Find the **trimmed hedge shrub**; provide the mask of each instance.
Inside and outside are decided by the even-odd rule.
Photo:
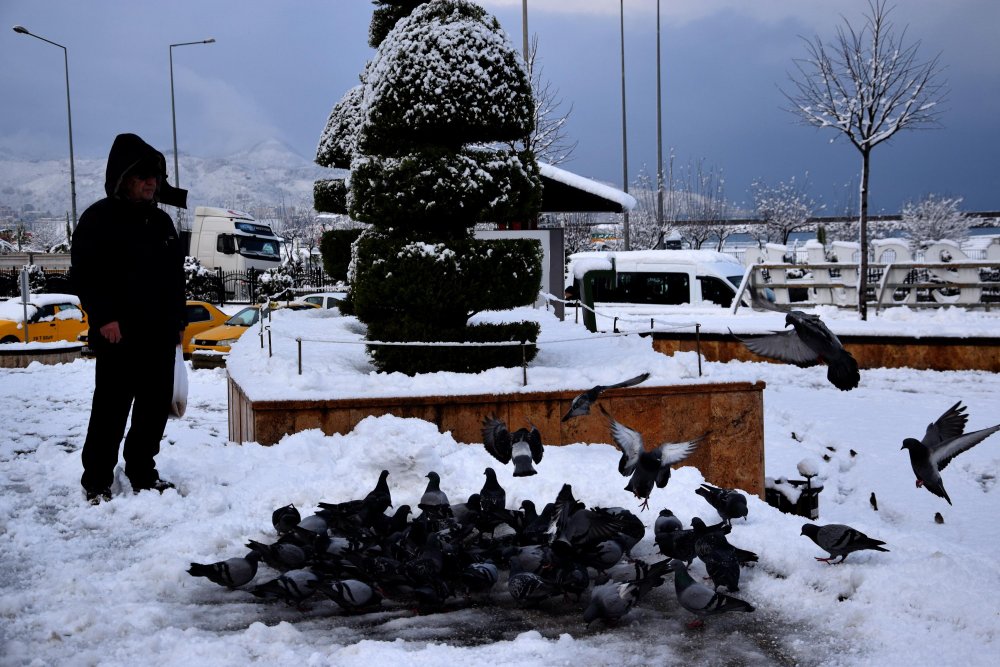
[[[344,179],[329,179],[314,182],[314,207],[316,211],[337,214],[347,214],[347,188]]]
[[[352,245],[362,232],[360,228],[350,230],[331,230],[324,232],[321,237],[319,249],[321,254],[324,270],[328,276],[339,281],[348,282],[348,272],[352,255]]]

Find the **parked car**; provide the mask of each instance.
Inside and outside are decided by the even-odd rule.
[[[80,306],[79,298],[75,295],[53,293],[32,295],[29,299],[27,308],[28,342],[76,341],[80,331],[87,331],[88,325],[86,315]],[[19,297],[0,303],[0,343],[25,342],[25,307]]]
[[[230,316],[211,303],[200,301],[186,301],[187,324],[181,341],[184,357],[189,358],[191,354],[193,337],[197,334],[209,329],[223,324]],[[85,329],[78,337],[79,341],[88,343],[88,331]],[[92,352],[88,346],[84,351],[84,356],[90,356]]]
[[[323,292],[304,295],[296,298],[292,303],[309,303],[314,304],[322,308],[329,308],[338,307],[347,299],[347,292]]]
[[[255,304],[242,309],[220,325],[201,332],[192,339],[191,352],[192,368],[209,368],[223,366],[232,345],[254,325],[259,322],[261,305]],[[290,302],[286,304],[274,304],[273,309],[287,308],[292,310],[313,309],[320,308],[317,304],[310,303]]]

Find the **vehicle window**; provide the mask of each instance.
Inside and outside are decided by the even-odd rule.
[[[269,240],[265,240],[254,237],[247,237],[239,236],[238,239],[239,250],[241,254],[265,257],[276,259],[279,257],[277,248],[273,239]]]
[[[678,305],[690,302],[690,290],[689,277],[687,273],[664,272],[655,273],[649,272],[621,272],[614,278],[607,276],[602,276],[594,280],[594,301],[599,302],[609,302],[647,304]]]
[[[38,306],[34,316],[29,319],[33,322],[52,321],[55,317],[55,306],[50,304],[51,305]]]
[[[186,307],[187,315],[187,322],[192,323],[196,322],[207,321],[211,319],[211,315],[208,310],[208,309],[201,305],[189,305]]]
[[[243,326],[247,327],[257,323],[259,316],[259,308],[247,307],[237,313],[228,319],[224,324],[235,326]]]
[[[304,299],[307,303],[311,303],[317,305],[322,305],[322,298],[320,297],[307,297]]]
[[[697,276],[701,284],[702,299],[716,304],[723,307],[729,307],[732,303],[735,294],[729,284],[717,278],[710,276]]]

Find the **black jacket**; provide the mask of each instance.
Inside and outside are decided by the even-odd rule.
[[[98,329],[109,322],[119,321],[124,342],[178,342],[178,335],[186,325],[185,304],[184,249],[169,215],[157,207],[156,203],[134,203],[117,195],[126,174],[136,168],[148,169],[153,166],[160,173],[158,197],[165,194],[179,205],[185,204],[186,192],[166,185],[165,158],[135,134],[121,134],[116,138],[109,154],[105,187],[108,196],[88,207],[81,216],[72,240],[71,257],[71,277],[90,325],[90,345],[96,349],[104,342]]]

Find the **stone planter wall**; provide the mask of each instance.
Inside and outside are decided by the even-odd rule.
[[[49,364],[69,363],[81,357],[81,351],[84,347],[83,343],[57,347],[27,347],[22,344],[15,344],[0,345],[0,368],[24,368],[33,362]]]
[[[241,387],[229,378],[229,436],[232,441],[275,445],[284,435],[318,427],[326,434],[347,433],[366,416],[387,414],[424,419],[436,424],[442,432],[450,431],[457,442],[481,443],[482,418],[491,414],[503,419],[512,430],[526,426],[529,419],[540,430],[545,446],[579,443],[611,443],[611,437],[607,422],[595,406],[591,414],[560,422],[571,401],[580,391],[540,392],[496,395],[430,396],[421,397],[278,401],[251,401]],[[720,486],[739,488],[764,497],[763,382],[636,387],[610,390],[601,395],[600,403],[620,422],[642,433],[648,449],[665,442],[689,440],[707,432],[709,436],[684,464],[696,466],[709,482]]]

